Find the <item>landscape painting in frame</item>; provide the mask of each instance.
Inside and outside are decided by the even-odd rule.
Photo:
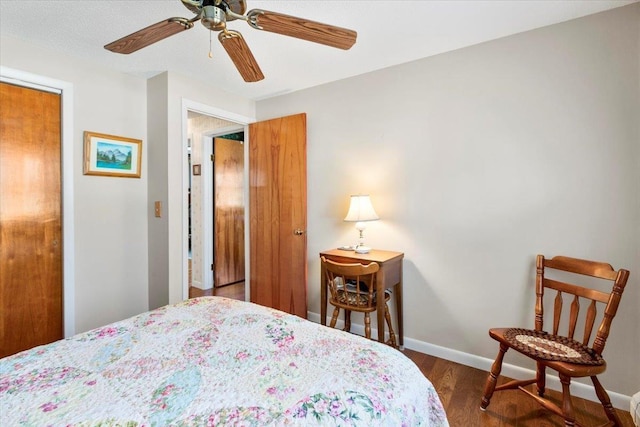
[[[142,141],[135,139],[86,131],[84,133],[84,175],[98,175],[107,176],[140,178],[141,174],[141,153]]]

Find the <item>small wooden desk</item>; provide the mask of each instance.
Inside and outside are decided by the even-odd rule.
[[[393,288],[393,294],[395,299],[396,307],[398,343],[401,349],[403,348],[403,326],[402,281],[403,270],[402,266],[404,254],[400,252],[377,250],[373,249],[367,254],[359,254],[354,251],[348,251],[335,249],[320,252],[320,257],[324,256],[326,259],[342,263],[356,263],[367,264],[376,261],[380,266],[376,281],[376,291],[378,295],[382,295],[385,289]],[[321,267],[321,324],[326,326],[327,304],[328,295],[325,270]],[[377,315],[378,341],[385,342],[384,335],[385,330],[384,311],[385,298],[377,298]]]

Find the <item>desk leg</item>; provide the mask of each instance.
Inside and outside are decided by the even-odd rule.
[[[386,325],[384,315],[385,306],[386,302],[384,296],[385,288],[384,286],[383,275],[379,273],[377,279],[376,288],[376,292],[377,296],[376,301],[377,326],[378,330],[378,341],[385,344],[385,329]]]
[[[321,265],[321,279],[320,283],[321,285],[321,309],[320,307],[321,313],[321,324],[326,326],[327,302],[327,286],[325,282],[326,273],[325,268]]]
[[[394,294],[396,302],[396,310],[398,330],[398,343],[400,350],[404,349],[403,340],[404,336],[403,329],[403,307],[402,292],[403,288],[402,277],[401,280],[398,284],[394,285]]]

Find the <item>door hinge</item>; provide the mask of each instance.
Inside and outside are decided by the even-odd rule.
[[[212,262],[211,267],[211,271],[214,271],[214,265]]]
[[[210,157],[212,162],[214,162],[214,159],[215,155],[213,154],[212,153]]]

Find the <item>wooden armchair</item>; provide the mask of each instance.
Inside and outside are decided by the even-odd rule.
[[[395,334],[392,326],[390,313],[387,304],[390,298],[390,293],[385,291],[383,296],[376,295],[375,288],[376,276],[380,266],[374,262],[367,265],[357,263],[345,264],[335,262],[322,257],[321,262],[326,272],[326,284],[329,288],[329,303],[335,307],[329,327],[335,327],[340,309],[345,309],[345,331],[349,332],[351,328],[351,311],[364,312],[365,332],[365,337],[371,340],[371,326],[370,313],[376,311],[376,298],[381,297],[385,298],[385,311],[384,316],[389,329],[389,339],[386,343],[397,348]],[[379,328],[385,325],[378,325]]]
[[[481,409],[486,409],[494,392],[509,389],[519,389],[536,400],[545,408],[564,418],[565,426],[575,426],[575,416],[570,394],[570,382],[573,377],[590,377],[609,421],[607,425],[622,426],[621,422],[610,402],[609,396],[597,378],[606,368],[606,363],[602,357],[602,353],[625,286],[630,272],[623,269],[616,271],[608,264],[559,256],[546,260],[543,255],[538,255],[536,265],[535,330],[511,328],[490,329],[489,335],[499,342],[500,349],[486,382],[484,394],[481,403]],[[536,378],[527,380],[514,380],[496,387],[497,380],[500,373],[504,355],[510,347],[536,361],[537,369]],[[550,279],[544,276],[550,270],[574,273],[570,278],[589,276],[614,282],[612,289],[609,293],[578,285]],[[557,371],[562,385],[562,408],[545,398],[545,371],[547,367]],[[547,289],[556,292],[553,311],[553,324],[551,333],[545,332],[543,328],[544,306],[544,294]],[[566,335],[558,335],[564,304],[563,294],[569,295],[571,301],[566,319],[568,323]],[[597,303],[605,305],[602,317],[594,339],[589,345],[590,339],[597,315]],[[574,335],[579,318],[584,318],[583,335],[582,342],[574,341]],[[579,316],[581,300],[587,302],[587,310],[583,316]],[[537,385],[537,395],[523,387],[534,383]]]

